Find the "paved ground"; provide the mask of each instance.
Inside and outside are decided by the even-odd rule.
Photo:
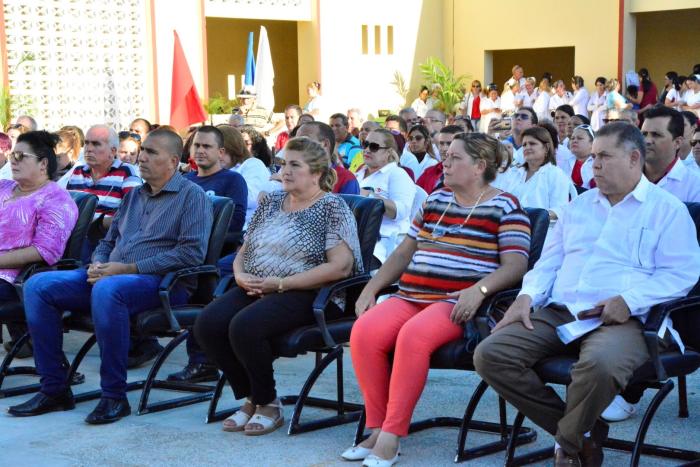
[[[262,437],[252,437],[220,431],[220,425],[203,423],[207,407],[204,403],[160,413],[129,417],[115,424],[97,427],[86,425],[83,421],[96,402],[86,402],[72,411],[50,414],[36,418],[18,419],[0,413],[0,465],[49,466],[235,466],[337,466],[360,465],[341,461],[338,454],[351,445],[355,426],[351,424],[290,437],[283,429]],[[700,375],[696,375],[688,381],[691,419],[676,418],[677,396],[675,391],[664,402],[648,435],[648,441],[698,449],[700,438]],[[455,371],[433,371],[413,419],[431,416],[452,416],[461,417],[472,389],[479,380],[472,374]],[[456,447],[457,429],[424,430],[403,440],[401,466],[451,466]],[[312,355],[295,359],[281,359],[276,365],[278,387],[281,394],[291,394],[298,391],[313,363]],[[98,387],[97,354],[94,349],[85,361],[86,383],[74,388],[78,392]],[[496,420],[496,407],[494,394],[487,394],[479,412],[481,419]],[[632,438],[640,415],[630,421],[615,425],[611,435]],[[346,355],[346,391],[349,400],[359,400],[350,362]],[[318,385],[317,394],[331,396],[334,390],[335,375],[331,371]],[[69,359],[86,336],[80,333],[72,333],[65,338]],[[624,465],[628,463],[627,454],[607,451],[605,465]],[[502,465],[502,454],[496,454],[467,463],[476,466]],[[179,350],[163,372],[179,369],[185,360],[184,350]],[[0,410],[25,400],[28,395],[0,400]],[[673,465],[678,464],[648,457],[643,459],[642,465]],[[470,445],[490,441],[492,437],[476,433],[470,440]],[[534,446],[543,447],[551,443],[550,437],[541,432]],[[142,377],[147,369],[130,372],[130,379]],[[224,404],[233,404],[231,393],[227,390]],[[304,415],[312,417],[323,412],[309,409]],[[138,392],[129,395],[133,407],[137,403]],[[644,408],[650,399],[649,391],[643,402]]]

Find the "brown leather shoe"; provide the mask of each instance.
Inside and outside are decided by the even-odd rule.
[[[578,455],[571,455],[566,452],[563,448],[557,448],[555,452],[554,463],[554,467],[580,467],[581,463]]]
[[[584,437],[583,446],[580,452],[581,465],[584,467],[602,467],[604,457],[603,448],[603,442],[607,439],[609,430],[609,425],[599,419],[591,432],[591,437]]]

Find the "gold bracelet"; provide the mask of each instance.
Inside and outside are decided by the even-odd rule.
[[[282,293],[284,292],[283,283],[283,278],[280,278],[278,288],[278,293]]]

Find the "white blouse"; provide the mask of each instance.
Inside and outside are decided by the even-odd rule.
[[[587,107],[589,100],[590,96],[586,88],[580,87],[574,94],[572,98],[569,103],[574,109],[574,114],[582,115],[588,117],[588,111]]]
[[[533,107],[540,121],[551,120],[551,116],[549,112],[549,104],[551,96],[548,92],[540,92],[534,102]]]
[[[519,199],[521,206],[554,210],[562,207],[569,203],[571,197],[575,197],[576,191],[571,180],[562,170],[551,163],[547,163],[541,167],[526,181],[527,171],[524,167],[514,167],[499,175],[493,185],[498,188],[514,195]]]
[[[594,131],[598,131],[604,124],[603,119],[604,119],[606,110],[607,92],[604,92],[601,96],[595,91],[591,96],[586,109],[591,113],[591,125]]]
[[[399,162],[401,166],[411,169],[414,175],[415,180],[417,181],[426,169],[430,167],[438,164],[438,160],[434,158],[427,152],[421,162],[419,162],[416,156],[408,149],[408,145],[406,145],[402,154]]]
[[[484,111],[496,108],[501,109],[501,100],[499,96],[494,102],[489,97],[480,99],[480,107],[481,117],[479,126],[482,133],[487,133],[489,124],[492,119],[497,118],[501,118],[502,115],[500,111],[498,112],[490,112],[484,115]]]

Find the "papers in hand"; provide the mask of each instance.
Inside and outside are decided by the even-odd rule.
[[[598,318],[590,318],[592,319],[578,320],[556,327],[557,335],[564,344],[568,344],[576,340],[599,327],[603,324],[602,320]]]

